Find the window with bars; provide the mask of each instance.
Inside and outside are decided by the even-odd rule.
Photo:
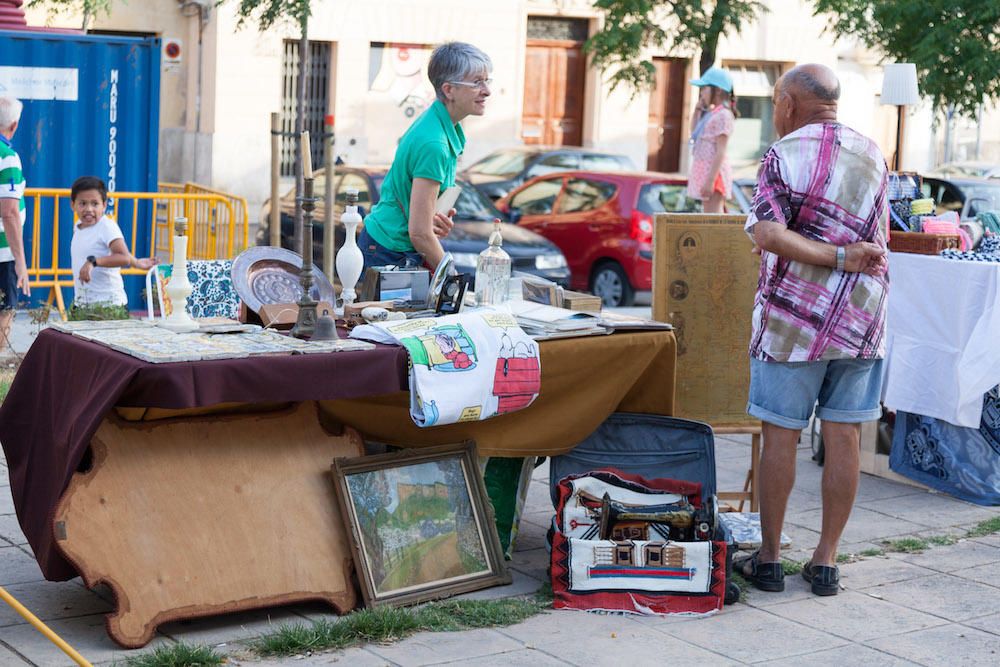
[[[324,120],[328,107],[330,84],[329,77],[331,42],[309,41],[309,55],[305,77],[305,92],[303,121],[303,130],[309,131],[312,165],[316,170],[324,164],[326,142],[322,140],[324,129]],[[285,40],[283,52],[281,124],[282,131],[280,172],[282,176],[293,176],[296,172],[296,152],[297,138],[293,136],[296,129],[297,100],[296,95],[299,72],[299,51],[300,44],[298,40]]]

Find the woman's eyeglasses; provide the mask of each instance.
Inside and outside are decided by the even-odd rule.
[[[493,78],[488,78],[486,79],[480,79],[473,82],[459,81],[450,81],[449,83],[459,86],[484,90],[492,86],[493,82]]]

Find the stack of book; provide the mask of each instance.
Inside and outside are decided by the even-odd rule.
[[[590,294],[567,290],[563,290],[562,295],[562,307],[573,310],[597,313],[600,313],[602,309],[602,302],[600,297]]]
[[[510,301],[508,305],[518,324],[527,334],[538,340],[542,339],[603,334],[609,333],[610,330],[601,325],[598,318],[594,314],[557,307],[530,301]]]

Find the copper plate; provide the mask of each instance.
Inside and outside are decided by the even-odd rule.
[[[298,302],[303,293],[299,279],[302,263],[301,256],[287,249],[269,246],[254,246],[246,250],[233,260],[231,277],[238,295],[248,308],[255,312],[266,304]],[[312,268],[313,284],[309,294],[317,301],[335,302],[334,287],[315,263]]]

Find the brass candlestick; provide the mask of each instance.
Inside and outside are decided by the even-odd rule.
[[[311,292],[313,281],[312,271],[313,267],[312,257],[313,231],[312,213],[315,207],[315,199],[313,195],[313,177],[304,178],[303,193],[301,200],[303,216],[302,263],[300,274],[300,283],[302,287],[302,295],[298,303],[298,314],[296,323],[291,332],[292,336],[302,339],[307,339],[312,337],[317,319],[317,302],[312,299]]]

